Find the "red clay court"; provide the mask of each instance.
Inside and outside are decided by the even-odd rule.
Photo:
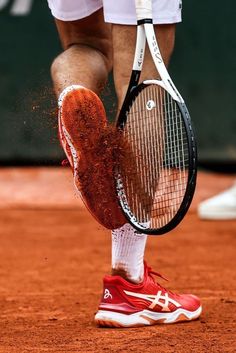
[[[236,351],[236,280],[235,276],[236,260],[236,221],[200,221],[195,213],[198,202],[230,186],[235,177],[206,173],[199,173],[196,195],[190,211],[180,226],[174,231],[166,236],[149,238],[146,254],[147,261],[155,269],[169,278],[170,282],[164,285],[176,291],[194,293],[202,299],[203,313],[200,320],[188,323],[128,329],[106,329],[96,327],[92,321],[98,305],[102,289],[102,276],[110,271],[110,239],[109,232],[103,229],[95,222],[74,193],[71,173],[68,168],[1,168],[0,173],[0,205],[1,209],[0,228],[1,243],[0,252],[0,322],[1,328],[0,353],[77,352],[146,352],[174,353],[205,352],[223,353]]]

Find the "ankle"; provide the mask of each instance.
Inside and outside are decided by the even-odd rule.
[[[119,276],[121,277],[127,281],[131,283],[138,284],[142,282],[143,280],[143,272],[136,276],[133,276],[124,269],[122,268],[112,268],[111,273],[112,276]]]

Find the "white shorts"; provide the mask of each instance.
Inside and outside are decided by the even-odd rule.
[[[136,16],[134,0],[48,0],[49,7],[51,10],[53,16],[58,19],[65,21],[69,21],[78,20],[88,16],[95,12],[99,9],[103,7],[105,21],[110,23],[134,25],[136,24]],[[153,0],[153,20],[154,24],[167,24],[181,22],[182,0]]]

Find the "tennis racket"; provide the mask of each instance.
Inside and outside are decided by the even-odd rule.
[[[117,120],[117,127],[122,133],[125,145],[129,152],[129,161],[119,163],[115,173],[117,195],[121,207],[127,220],[139,231],[147,234],[160,235],[170,231],[178,225],[185,215],[191,203],[196,185],[197,163],[197,153],[195,139],[188,110],[181,96],[170,77],[164,64],[156,38],[152,21],[152,0],[136,0],[137,24],[137,33],[136,46],[132,71],[127,93]],[[139,80],[144,59],[146,40],[149,47],[153,61],[159,74],[160,79],[153,80],[146,80],[139,84]]]

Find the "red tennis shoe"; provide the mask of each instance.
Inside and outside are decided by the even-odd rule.
[[[166,289],[154,281],[153,274],[163,278],[161,275],[155,272],[145,264],[145,270],[143,283],[137,284],[133,284],[118,276],[104,276],[104,290],[99,309],[95,317],[95,321],[99,326],[114,327],[134,327],[164,323],[173,323],[183,321],[188,321],[196,319],[200,316],[202,309],[200,301],[196,296],[189,294],[176,294]]]
[[[120,227],[127,222],[121,210],[117,199],[113,174],[112,146],[109,145],[109,134],[106,135],[107,121],[106,114],[102,103],[98,96],[92,91],[81,86],[73,85],[65,89],[60,96],[58,101],[59,109],[58,122],[59,130],[59,138],[73,171],[75,186],[86,206],[91,213],[100,224],[109,229],[115,229]]]

